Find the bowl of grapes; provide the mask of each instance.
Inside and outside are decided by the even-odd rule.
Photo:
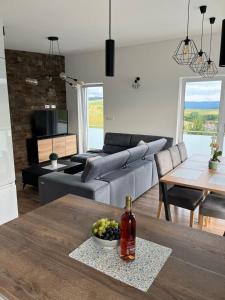
[[[117,247],[119,243],[120,237],[120,227],[118,222],[114,220],[111,220],[107,218],[102,218],[98,220],[92,225],[92,233],[94,241],[101,247],[104,248],[113,249]]]

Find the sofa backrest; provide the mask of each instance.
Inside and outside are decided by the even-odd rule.
[[[133,134],[115,133],[111,133],[109,132],[105,134],[105,138],[104,142],[103,151],[108,154],[110,154],[125,150],[131,148],[136,147],[141,140],[142,140],[147,143],[155,141],[164,138],[167,140],[163,149],[167,149],[173,145],[173,138],[169,137],[165,137],[148,135]]]
[[[106,133],[105,136],[104,142],[103,151],[108,154],[111,154],[128,149],[130,146],[131,135],[130,134],[116,133]]]
[[[127,161],[127,164],[133,163],[135,161],[142,159],[144,159],[145,155],[148,150],[148,148],[147,144],[145,145],[138,146],[136,147],[130,148],[127,150],[129,153],[129,157]]]
[[[81,179],[82,182],[86,182],[92,180],[92,179],[96,179],[101,177],[101,175],[105,174],[114,170],[122,168],[126,163],[129,157],[129,152],[126,150],[120,152],[93,160],[87,161],[86,165],[82,174]]]
[[[162,138],[154,141],[152,141],[146,144],[148,147],[148,149],[146,153],[145,152],[145,156],[153,155],[163,150],[167,142],[166,138]]]
[[[165,138],[166,140],[166,142],[163,149],[167,149],[173,145],[173,138],[169,137],[157,136],[149,135],[145,135],[133,134],[131,137],[130,145],[131,147],[135,147],[139,142],[140,141],[142,140],[147,143],[155,141],[161,139]]]

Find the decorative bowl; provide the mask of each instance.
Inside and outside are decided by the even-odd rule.
[[[119,242],[120,236],[120,231],[119,224],[116,220],[105,218],[101,218],[96,221],[92,226],[92,231],[93,239],[100,247],[105,248],[111,249],[116,248]]]
[[[113,241],[101,239],[93,235],[93,239],[95,243],[99,245],[100,247],[108,249],[112,249],[116,248],[119,244],[119,240],[111,240]]]

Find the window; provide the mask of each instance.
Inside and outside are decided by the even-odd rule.
[[[103,89],[103,85],[99,84],[95,84],[97,85],[87,85],[84,87],[85,91],[85,95],[87,106],[86,104],[87,110],[87,146],[88,150],[95,149],[101,149],[103,145],[104,135],[104,110]]]
[[[212,136],[216,136],[221,149],[225,151],[224,134],[225,115],[224,112],[224,95],[223,91],[225,86],[225,80],[222,76],[212,80],[190,79],[183,79],[182,83],[181,102],[179,114],[180,114],[179,135],[179,141],[183,140],[187,146],[188,154],[191,155],[198,153],[210,155],[210,144],[212,140]]]

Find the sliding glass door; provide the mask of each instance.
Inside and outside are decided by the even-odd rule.
[[[179,140],[183,140],[187,146],[188,154],[191,155],[198,153],[210,155],[210,145],[212,138],[216,136],[221,149],[225,150],[224,133],[225,115],[224,111],[225,107],[224,93],[225,83],[225,78],[221,77],[217,77],[213,80],[193,79],[183,79],[182,84],[180,117]]]

